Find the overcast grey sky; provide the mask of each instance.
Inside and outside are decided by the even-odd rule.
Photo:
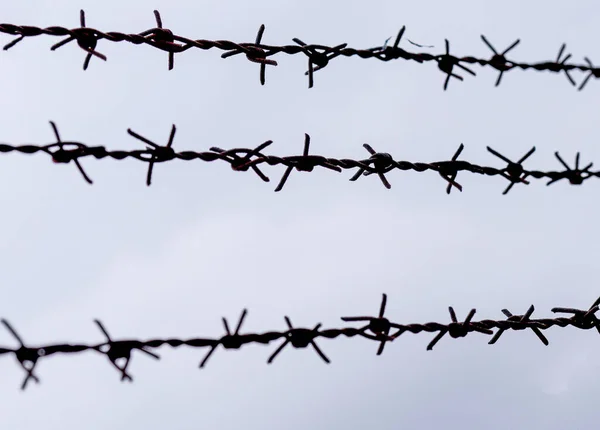
[[[45,155],[27,156],[14,153],[0,157],[3,238],[0,242],[0,315],[10,320],[28,343],[100,342],[104,339],[91,320],[100,318],[114,338],[222,336],[221,316],[235,320],[244,306],[250,310],[243,331],[285,330],[284,314],[299,326],[342,327],[339,316],[376,313],[383,292],[388,293],[388,316],[399,322],[447,321],[450,304],[462,319],[475,306],[478,318],[502,318],[503,307],[520,314],[535,303],[537,317],[550,316],[552,306],[587,308],[599,294],[595,283],[598,252],[596,181],[575,188],[564,181],[547,188],[542,180],[501,195],[505,181],[462,173],[458,178],[465,192],[445,195],[445,183],[435,173],[391,172],[389,191],[373,176],[349,183],[352,172],[293,173],[281,194],[272,192],[285,168],[264,166],[272,182],[265,184],[251,173],[234,173],[225,163],[175,162],[156,165],[152,187],[145,187],[145,165],[136,161],[82,160],[95,185],[86,185],[73,165],[55,165]],[[48,120],[56,121],[63,139],[116,149],[144,148],[126,133],[127,127],[157,142],[166,142],[173,122],[178,126],[174,147],[180,151],[253,146],[272,138],[269,152],[284,155],[300,154],[305,131],[312,136],[311,153],[343,158],[365,158],[364,142],[399,159],[428,162],[449,159],[462,141],[464,160],[503,167],[485,148],[489,146],[516,160],[534,145],[538,148],[525,166],[538,169],[561,169],[553,154],[557,149],[569,163],[580,150],[583,163],[600,159],[597,124],[599,82],[590,81],[585,91],[577,92],[562,75],[517,70],[505,74],[501,88],[494,88],[495,71],[474,67],[478,77],[453,82],[442,92],[444,76],[435,65],[341,58],[315,75],[315,88],[308,90],[303,56],[276,56],[279,66],[267,69],[267,86],[258,84],[259,67],[240,56],[221,61],[221,51],[190,50],[175,57],[175,69],[167,71],[167,54],[145,46],[99,42],[98,49],[109,61],[92,60],[88,71],[81,71],[85,54],[73,43],[52,53],[48,48],[60,39],[39,36],[0,54],[2,109],[0,142],[47,144],[54,140]],[[445,337],[431,353],[425,350],[433,335],[404,335],[376,357],[377,344],[357,339],[319,340],[319,345],[333,362],[328,367],[310,350],[285,350],[270,367],[265,362],[276,346],[249,345],[238,351],[216,351],[204,370],[197,369],[205,350],[163,348],[159,363],[135,351],[130,368],[135,383],[121,383],[118,372],[99,354],[57,355],[41,361],[37,369],[42,383],[19,391],[23,373],[12,356],[0,356],[0,429],[135,429],[139,428],[292,429],[508,428],[579,429],[595,422],[599,375],[597,333],[554,328],[546,332],[551,344],[545,348],[531,332],[506,333],[494,347],[479,333],[455,341]],[[80,7],[86,10],[88,26],[109,31],[140,32],[154,26],[153,9],[160,10],[165,26],[188,37],[252,42],[261,23],[266,25],[264,44],[288,44],[295,36],[306,42],[367,48],[380,45],[406,24],[408,38],[439,54],[447,37],[455,54],[487,57],[490,53],[479,37],[484,33],[499,50],[522,38],[510,57],[520,61],[552,61],[564,41],[576,62],[598,58],[597,5],[591,1],[418,2],[222,1],[27,1],[2,4],[0,21],[14,24],[77,27]],[[0,329],[0,345],[15,346],[9,334]],[[585,75],[572,73],[578,84]],[[13,39],[3,34],[0,44]]]

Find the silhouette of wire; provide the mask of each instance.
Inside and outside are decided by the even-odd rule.
[[[592,177],[600,177],[600,171],[591,171],[592,163],[587,164],[584,168],[580,168],[580,154],[576,153],[574,166],[570,167],[558,152],[554,155],[565,170],[559,171],[526,170],[522,165],[535,151],[535,146],[517,161],[513,161],[492,148],[486,147],[490,153],[505,163],[505,167],[495,167],[479,165],[458,159],[464,148],[462,142],[451,160],[426,163],[396,160],[388,153],[377,152],[368,144],[363,145],[370,157],[361,160],[328,158],[323,156],[309,154],[310,136],[306,133],[302,155],[282,156],[264,154],[262,151],[274,143],[270,139],[254,148],[235,148],[226,150],[218,147],[211,147],[209,151],[202,152],[186,151],[176,152],[173,147],[176,129],[173,125],[166,145],[160,145],[128,128],[129,135],[147,145],[144,150],[108,150],[103,146],[88,146],[79,142],[61,140],[57,127],[54,122],[50,122],[56,142],[43,146],[27,144],[17,146],[0,143],[0,153],[18,152],[25,154],[34,154],[40,152],[50,155],[54,163],[65,164],[73,162],[86,182],[93,184],[79,160],[86,157],[101,159],[110,158],[116,160],[123,160],[129,158],[148,163],[146,178],[147,186],[151,185],[155,164],[176,160],[192,161],[197,160],[208,162],[219,160],[227,162],[235,172],[252,170],[263,182],[270,182],[269,177],[264,174],[260,168],[263,163],[270,166],[281,165],[287,167],[274,191],[281,191],[294,170],[301,172],[313,172],[316,166],[340,173],[344,170],[357,169],[350,181],[376,174],[385,187],[389,189],[391,185],[386,176],[392,170],[410,170],[421,173],[427,171],[436,172],[447,184],[446,193],[450,194],[453,187],[462,192],[463,186],[456,181],[458,173],[462,171],[489,176],[500,176],[507,180],[508,184],[502,194],[507,194],[515,184],[529,184],[528,178],[549,179],[547,186],[566,178],[571,185],[580,185],[586,180]]]
[[[450,53],[450,42],[445,39],[445,52],[441,54],[420,53],[407,51],[399,46],[406,28],[402,27],[392,45],[388,45],[389,37],[382,46],[365,49],[352,48],[343,43],[331,47],[317,44],[308,44],[297,38],[293,38],[294,45],[267,45],[262,43],[265,28],[262,24],[253,43],[238,43],[226,40],[214,40],[192,39],[175,34],[172,30],[165,28],[159,12],[154,10],[156,27],[137,33],[130,34],[112,31],[105,32],[86,26],[85,12],[80,10],[80,27],[71,29],[59,26],[53,26],[45,28],[5,23],[0,24],[0,33],[19,36],[4,46],[4,50],[8,50],[27,38],[43,35],[58,36],[67,38],[51,47],[51,51],[57,49],[72,41],[76,41],[79,47],[87,53],[82,69],[86,70],[93,55],[105,61],[107,57],[95,50],[99,41],[104,40],[112,42],[127,42],[137,45],[147,45],[168,53],[168,69],[173,69],[175,54],[180,54],[192,48],[207,50],[215,48],[224,51],[221,57],[226,58],[240,54],[244,54],[247,60],[260,65],[260,84],[265,85],[266,66],[277,66],[277,62],[269,58],[277,54],[284,53],[289,55],[304,54],[308,60],[308,69],[305,73],[308,77],[309,89],[314,85],[314,73],[324,68],[336,58],[357,56],[362,59],[375,59],[386,62],[401,59],[420,63],[429,62],[436,62],[439,69],[445,76],[444,91],[452,78],[462,81],[464,78],[456,73],[456,67],[474,76],[477,75],[466,66],[472,64],[493,68],[499,72],[495,85],[499,85],[504,74],[513,69],[545,71],[556,73],[564,73],[572,86],[577,85],[569,73],[572,69],[588,73],[578,88],[583,89],[591,77],[600,78],[600,69],[594,66],[589,58],[585,57],[585,64],[568,64],[571,54],[562,57],[566,47],[565,43],[560,47],[558,55],[555,60],[536,63],[525,63],[506,59],[506,55],[520,43],[519,38],[507,48],[501,51],[497,50],[485,36],[481,34],[481,39],[492,52],[491,58],[487,59],[470,56],[458,57]],[[407,39],[410,44],[419,47],[431,47],[416,43]]]
[[[132,376],[128,373],[133,351],[139,351],[157,360],[161,358],[151,350],[167,345],[176,348],[183,346],[195,348],[209,348],[208,352],[200,363],[199,368],[205,367],[208,359],[220,346],[227,350],[239,349],[248,344],[255,343],[264,345],[283,340],[266,361],[270,364],[288,346],[297,349],[304,349],[311,346],[317,355],[326,363],[331,362],[315,341],[320,338],[333,339],[344,336],[349,338],[358,337],[379,343],[376,355],[382,355],[386,343],[394,341],[406,333],[430,333],[435,335],[428,345],[426,350],[432,350],[439,341],[448,334],[453,339],[461,338],[476,332],[490,336],[489,344],[495,344],[506,331],[520,331],[530,329],[545,346],[550,343],[542,332],[552,327],[572,327],[583,330],[596,329],[600,334],[600,321],[595,314],[599,311],[600,297],[587,309],[582,309],[555,307],[551,311],[556,314],[568,314],[553,318],[531,319],[535,309],[532,304],[523,315],[515,315],[506,309],[501,310],[507,318],[499,320],[473,320],[476,310],[472,309],[464,320],[459,321],[453,308],[449,306],[450,322],[441,323],[437,322],[405,324],[390,321],[385,315],[387,297],[384,293],[377,316],[341,317],[342,321],[350,323],[362,322],[364,326],[358,328],[350,327],[321,329],[320,323],[311,328],[294,327],[289,317],[284,317],[287,327],[286,331],[272,331],[260,333],[242,333],[242,325],[248,313],[244,308],[238,321],[235,331],[231,331],[227,319],[222,318],[225,334],[219,338],[212,338],[132,340],[113,340],[99,319],[94,321],[107,340],[99,344],[56,344],[34,347],[27,344],[9,322],[4,319],[0,321],[18,344],[17,348],[0,347],[0,355],[13,355],[26,374],[21,387],[24,391],[31,379],[38,384],[41,379],[34,373],[40,360],[53,354],[70,354],[92,351],[105,355],[111,364],[121,374],[121,381],[133,381]]]

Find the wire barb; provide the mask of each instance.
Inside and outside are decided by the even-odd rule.
[[[222,345],[226,349],[240,349],[244,342],[243,336],[239,334],[239,331],[247,314],[247,310],[243,309],[237,325],[235,330],[233,333],[231,332],[226,318],[223,317],[222,320],[226,333],[226,335],[221,338],[218,343],[213,344],[211,348],[202,361],[198,367],[203,368],[212,354],[213,354],[216,349],[218,345]]]
[[[368,321],[368,324],[358,329],[363,337],[381,342],[377,351],[377,355],[381,355],[383,353],[386,342],[391,341],[400,336],[406,330],[403,326],[391,322],[386,318],[384,317],[387,301],[387,295],[383,294],[378,316],[376,317],[363,316],[347,317],[341,317],[341,321],[350,322]],[[391,328],[395,328],[399,330],[392,336],[389,335]],[[373,335],[366,333],[367,330],[371,331]]]
[[[551,311],[554,313],[561,313],[572,314],[571,321],[572,319],[572,325],[580,329],[588,330],[594,328],[600,333],[600,321],[595,314],[599,310],[600,300],[600,296],[587,310],[583,310],[571,308],[554,307]]]
[[[453,338],[457,338],[464,337],[471,332],[478,332],[490,335],[494,333],[490,329],[483,327],[479,324],[470,322],[477,311],[473,308],[463,322],[458,322],[455,312],[453,307],[448,307],[452,322],[447,327],[440,331],[432,341],[427,345],[427,351],[432,350],[435,345],[448,333]]]
[[[570,83],[574,86],[576,86],[575,82],[569,73],[569,69],[565,67],[565,64],[572,55],[568,54],[561,60],[562,55],[567,45],[563,43],[560,49],[556,59],[556,65],[553,71],[559,72],[563,71]]]
[[[450,42],[445,38],[445,45],[446,53],[437,57],[438,67],[441,71],[447,75],[444,84],[444,91],[447,90],[450,78],[453,77],[463,82],[463,78],[461,76],[454,73],[453,72],[455,66],[460,68],[474,76],[476,76],[475,72],[474,72],[465,66],[462,65],[457,57],[450,55]]]
[[[450,163],[438,163],[440,167],[439,172],[440,176],[448,182],[446,193],[449,195],[453,186],[462,192],[462,186],[455,181],[458,171],[455,167],[458,158],[464,149],[464,145],[461,143],[459,147],[452,158]]]
[[[371,155],[367,163],[368,164],[374,164],[374,171],[369,171],[364,167],[359,168],[358,172],[349,181],[356,181],[359,177],[363,175],[367,176],[375,172],[379,177],[384,186],[388,189],[390,189],[391,185],[385,177],[385,173],[387,173],[394,169],[396,165],[390,153],[377,153],[370,145],[365,143],[363,146]]]
[[[592,173],[588,171],[593,165],[593,163],[589,163],[584,169],[579,169],[580,154],[578,151],[575,158],[575,169],[571,169],[567,164],[561,157],[558,152],[555,152],[555,156],[559,161],[566,169],[566,173],[560,176],[556,175],[556,177],[550,180],[546,185],[548,186],[562,179],[568,179],[571,185],[581,185],[584,181],[592,176]],[[584,176],[585,173],[588,176]]]
[[[298,328],[294,328],[289,317],[285,316],[284,318],[289,329],[285,334],[285,340],[274,352],[267,361],[268,364],[271,364],[278,354],[290,343],[295,349],[304,349],[310,345],[324,362],[328,364],[331,362],[318,346],[314,340],[315,338],[319,336],[319,331],[318,331],[322,324],[318,323],[313,329]]]
[[[503,172],[501,175],[510,181],[510,183],[503,193],[503,195],[507,194],[511,190],[515,183],[521,183],[529,185],[529,182],[525,180],[530,173],[525,171],[522,164],[525,160],[535,152],[536,148],[534,147],[522,157],[519,161],[515,162],[512,161],[503,155],[488,146],[487,149],[492,154],[509,164],[505,169],[506,173]]]
[[[302,156],[294,157],[288,157],[288,162],[296,161],[295,165],[289,165],[286,169],[277,187],[274,192],[278,192],[282,190],[291,172],[294,168],[300,172],[312,172],[317,163],[321,164],[321,166],[338,172],[342,172],[341,168],[331,164],[326,161],[322,161],[323,157],[317,156],[313,157],[309,156],[310,136],[305,133],[304,150]]]
[[[175,159],[175,152],[172,147],[173,142],[176,131],[176,127],[173,123],[167,146],[161,146],[138,134],[130,129],[127,130],[130,135],[137,139],[142,141],[148,145],[147,149],[151,154],[148,167],[146,184],[150,187],[153,171],[154,163],[159,162],[171,161],[171,160]]]
[[[122,382],[126,381],[133,382],[133,378],[127,373],[127,369],[130,363],[132,350],[136,349],[148,355],[157,360],[161,359],[158,355],[150,351],[144,345],[136,346],[135,342],[127,341],[113,341],[102,323],[96,319],[94,321],[107,339],[107,343],[99,346],[94,349],[105,354],[112,364],[121,374],[121,380]]]
[[[161,16],[158,10],[154,10],[154,14],[157,26],[154,28],[138,34],[153,42],[152,45],[153,46],[168,52],[168,70],[172,70],[174,66],[174,53],[181,51],[182,46],[175,43],[175,37],[172,31],[163,27]]]
[[[265,85],[266,79],[266,65],[278,66],[276,61],[268,59],[267,57],[274,54],[266,51],[261,44],[262,39],[265,29],[264,23],[259,29],[254,44],[241,44],[235,49],[226,52],[221,55],[222,58],[227,58],[244,52],[248,60],[252,62],[260,64],[260,79],[261,85]]]
[[[13,352],[17,360],[22,368],[27,374],[21,386],[21,390],[25,390],[30,379],[39,385],[40,381],[39,378],[34,374],[35,368],[39,358],[44,356],[45,352],[43,348],[32,348],[26,347],[22,339],[16,331],[7,320],[2,319],[0,320],[5,327],[17,341],[19,344],[19,348]]]
[[[72,143],[72,145],[75,145],[75,149],[69,150],[64,149],[64,144],[61,140],[56,124],[52,121],[49,122],[53,130],[57,143],[50,146],[54,146],[58,145],[58,150],[51,152],[53,162],[58,163],[67,164],[71,161],[73,161],[82,176],[87,183],[93,184],[93,181],[88,177],[78,159],[82,154],[82,150],[86,149],[84,144]]]
[[[514,48],[520,43],[520,39],[518,39],[511,45],[502,52],[498,53],[492,44],[486,39],[484,35],[480,35],[483,41],[494,54],[489,62],[490,66],[496,68],[499,72],[499,74],[495,84],[496,88],[500,83],[504,72],[509,71],[513,66],[511,62],[506,59],[506,54]]]
[[[221,155],[222,159],[230,163],[232,170],[237,171],[246,171],[250,168],[265,182],[269,182],[270,180],[256,165],[256,164],[252,159],[253,155],[259,158],[265,156],[260,152],[274,142],[270,140],[263,143],[252,150],[237,148],[229,150],[225,150],[218,147],[211,147],[210,151],[215,152]],[[238,153],[245,153],[245,157],[240,157]]]
[[[503,309],[501,312],[507,316],[507,321],[517,321],[522,324],[524,324],[528,322],[535,309],[533,304],[531,305],[527,312],[523,315],[514,315],[509,311],[507,309]],[[530,328],[536,335],[544,345],[548,346],[549,343],[547,339],[536,326],[529,327],[522,325],[519,326],[515,327],[514,326],[513,330],[524,330]],[[495,344],[503,333],[508,329],[506,328],[500,328],[493,337],[488,343],[491,344]]]
[[[386,62],[392,60],[400,58],[406,59],[410,59],[419,63],[423,63],[424,59],[418,54],[412,54],[399,47],[400,42],[406,30],[406,26],[403,26],[399,31],[393,45],[389,47],[388,43],[391,37],[387,39],[381,47],[372,48],[368,51],[375,53],[380,53],[379,59]],[[428,58],[426,58],[433,61],[434,57]],[[361,56],[361,58],[369,58],[367,57]],[[409,40],[410,43],[415,44]]]
[[[590,79],[592,77],[596,78],[596,79],[600,78],[600,69],[596,68],[588,57],[584,57],[584,60],[587,64],[589,66],[590,70],[588,74],[582,82],[578,89],[580,91],[583,89]]]
[[[297,38],[291,39],[297,44],[306,49],[304,51],[308,58],[308,71],[305,72],[309,79],[309,84],[308,88],[312,88],[314,84],[314,72],[322,69],[328,65],[331,60],[341,55],[341,50],[345,48],[348,44],[344,43],[333,47],[328,47],[322,48],[322,52],[319,52],[316,47],[309,46],[301,40]]]
[[[86,28],[85,10],[80,10],[80,22],[81,28],[74,30],[74,33],[62,41],[57,43],[50,48],[53,51],[75,40],[80,48],[87,52],[87,54],[83,66],[83,70],[87,70],[90,61],[92,56],[96,56],[104,61],[108,60],[106,57],[95,50],[97,44],[98,38],[94,29]]]

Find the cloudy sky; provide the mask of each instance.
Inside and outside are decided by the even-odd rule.
[[[273,191],[285,168],[264,166],[270,184],[250,173],[233,172],[225,163],[175,162],[156,165],[152,187],[145,186],[145,165],[136,161],[82,160],[95,185],[85,184],[74,165],[55,165],[44,155],[12,154],[1,155],[0,311],[30,344],[104,341],[92,319],[100,318],[114,338],[222,336],[222,316],[235,321],[244,306],[250,310],[242,331],[285,330],[284,314],[300,327],[341,327],[340,316],[376,313],[383,293],[388,293],[388,317],[399,322],[449,321],[448,306],[454,306],[460,319],[476,307],[476,318],[503,318],[503,307],[519,315],[534,303],[537,317],[549,317],[553,306],[586,308],[600,295],[595,280],[598,244],[594,178],[578,188],[563,181],[550,186],[535,180],[502,196],[507,181],[463,173],[458,178],[465,191],[445,195],[445,183],[435,173],[391,172],[392,190],[386,190],[374,175],[349,183],[352,172],[293,173],[280,194]],[[299,155],[306,132],[312,137],[311,153],[341,158],[366,158],[364,142],[399,159],[425,162],[447,160],[463,142],[462,159],[501,168],[504,164],[486,151],[487,145],[516,160],[536,145],[526,167],[544,170],[561,169],[553,154],[558,150],[569,163],[580,150],[583,163],[600,159],[597,124],[598,82],[592,81],[579,93],[563,75],[516,70],[506,73],[498,89],[494,70],[473,67],[477,74],[442,90],[444,76],[435,65],[342,58],[315,74],[315,88],[307,89],[306,57],[277,55],[278,66],[267,69],[267,85],[259,85],[259,67],[241,56],[220,60],[221,51],[190,50],[175,57],[175,69],[167,71],[167,54],[148,47],[100,41],[97,48],[109,61],[92,60],[87,72],[81,69],[85,55],[74,42],[52,53],[49,48],[61,38],[31,38],[0,54],[2,108],[0,143],[54,143],[50,120],[55,121],[63,138],[116,149],[144,149],[127,131],[128,127],[158,143],[166,143],[173,123],[177,125],[175,149],[202,151],[213,147],[253,147],[271,138],[269,153]],[[106,358],[94,352],[43,359],[36,369],[42,383],[19,390],[24,375],[13,356],[0,356],[0,429],[135,429],[140,428],[293,429],[503,428],[578,429],[594,422],[599,379],[597,333],[557,328],[545,332],[551,343],[547,348],[529,331],[506,333],[494,347],[480,333],[456,340],[444,338],[432,352],[425,349],[433,335],[404,335],[376,356],[377,344],[361,339],[319,340],[319,345],[333,363],[325,365],[312,350],[284,350],[271,366],[265,362],[278,344],[245,346],[241,351],[216,351],[204,369],[197,369],[205,350],[162,348],[159,362],[135,351],[130,370],[135,383],[123,383]],[[508,0],[500,4],[461,0],[450,2],[341,2],[256,0],[252,2],[34,0],[2,4],[0,22],[28,25],[77,27],[81,7],[87,12],[87,25],[102,30],[135,33],[154,27],[153,9],[159,9],[166,27],[191,38],[252,42],[261,23],[266,25],[264,44],[290,44],[295,36],[308,43],[368,48],[380,45],[406,24],[406,36],[437,55],[447,37],[455,54],[488,57],[491,51],[479,39],[482,33],[500,50],[521,39],[510,58],[529,62],[554,60],[563,42],[577,63],[598,57],[596,7],[592,1],[558,2]],[[16,347],[14,339],[2,328],[0,346]],[[13,36],[1,35],[0,44],[9,43]],[[586,75],[572,73],[578,85]],[[402,41],[404,49],[420,49]]]

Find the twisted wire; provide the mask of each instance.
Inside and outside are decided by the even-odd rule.
[[[192,39],[178,35],[164,26],[159,12],[155,10],[156,27],[138,33],[130,34],[113,31],[105,32],[86,26],[85,12],[80,10],[80,27],[71,29],[59,26],[41,27],[4,23],[0,25],[0,33],[19,36],[4,46],[4,50],[10,49],[26,38],[46,35],[66,38],[50,47],[53,51],[73,41],[86,53],[82,69],[87,70],[92,56],[105,61],[107,57],[96,50],[99,41],[104,40],[112,42],[128,42],[135,45],[147,45],[168,53],[168,69],[174,69],[174,54],[180,54],[192,48],[204,50],[217,49],[225,51],[220,57],[226,58],[245,53],[246,59],[260,66],[260,81],[263,86],[266,80],[266,66],[277,66],[278,62],[270,58],[277,54],[304,54],[308,60],[308,69],[305,73],[308,77],[308,85],[311,89],[314,84],[314,73],[326,67],[334,59],[344,57],[358,57],[362,59],[375,59],[385,62],[399,59],[421,63],[434,62],[445,76],[444,91],[452,78],[463,82],[464,77],[456,73],[460,70],[473,76],[477,74],[466,66],[474,64],[495,69],[498,73],[495,85],[499,85],[505,73],[515,68],[565,74],[570,84],[582,90],[592,77],[600,78],[600,68],[595,67],[589,57],[584,57],[585,64],[571,64],[566,62],[571,58],[571,54],[565,55],[566,44],[561,45],[558,54],[554,60],[535,63],[519,62],[507,59],[506,55],[520,43],[519,38],[506,49],[499,50],[482,34],[481,39],[491,51],[491,57],[487,59],[470,56],[458,57],[450,53],[450,42],[445,38],[445,52],[436,55],[423,52],[411,52],[399,46],[406,29],[402,27],[392,44],[388,45],[389,37],[382,46],[365,49],[350,48],[345,42],[335,46],[328,46],[316,44],[308,44],[297,38],[292,39],[295,45],[267,45],[262,43],[265,28],[262,24],[253,43],[238,43],[226,40],[214,40]],[[578,87],[569,71],[576,70],[587,73],[585,77]],[[411,45],[419,47],[433,47],[419,44],[407,39]]]
[[[55,163],[64,164],[74,163],[82,176],[89,184],[93,183],[80,162],[82,158],[93,157],[99,160],[109,158],[116,160],[131,158],[148,164],[146,184],[151,185],[155,164],[177,160],[189,161],[196,160],[211,162],[218,160],[227,162],[234,171],[254,171],[264,183],[271,181],[260,169],[261,163],[271,166],[282,165],[286,168],[275,190],[277,192],[282,190],[292,171],[313,172],[316,166],[340,173],[344,170],[357,169],[349,181],[355,181],[364,176],[377,175],[384,186],[390,190],[391,185],[386,176],[390,171],[395,170],[422,172],[431,171],[435,172],[447,182],[446,193],[450,194],[453,187],[462,192],[463,186],[456,181],[459,172],[464,171],[485,176],[500,176],[509,182],[502,194],[507,194],[515,184],[529,184],[527,178],[548,179],[547,186],[564,179],[573,185],[580,185],[591,177],[600,177],[600,171],[591,171],[592,163],[580,168],[580,152],[576,153],[574,167],[566,163],[559,153],[555,151],[555,156],[565,170],[559,171],[526,170],[522,164],[536,151],[535,146],[515,162],[492,148],[487,147],[487,151],[506,164],[503,168],[479,165],[458,159],[465,146],[461,143],[451,160],[426,163],[396,160],[388,153],[377,152],[368,144],[363,145],[369,154],[369,158],[359,160],[343,158],[339,159],[309,154],[310,144],[310,136],[306,133],[302,155],[282,156],[264,154],[262,151],[274,143],[270,139],[254,148],[235,148],[226,150],[218,147],[211,147],[209,151],[202,152],[186,151],[176,152],[173,147],[176,129],[173,124],[167,145],[160,145],[130,129],[127,130],[129,135],[147,145],[144,150],[109,150],[102,146],[88,146],[83,143],[74,141],[62,141],[56,123],[50,121],[56,142],[46,145],[38,145],[26,144],[18,146],[0,143],[0,153],[18,152],[24,154],[34,154],[40,152],[48,154]]]
[[[450,322],[442,323],[438,322],[403,324],[390,321],[385,315],[387,297],[384,293],[377,316],[363,316],[341,317],[342,321],[363,324],[358,328],[350,327],[321,329],[321,322],[312,327],[294,327],[289,317],[284,317],[288,330],[241,334],[241,329],[248,310],[243,310],[234,331],[226,318],[222,318],[225,334],[218,338],[167,339],[135,340],[113,340],[102,322],[96,319],[95,323],[106,338],[105,342],[98,344],[55,344],[35,347],[26,345],[14,327],[5,318],[0,321],[20,346],[16,348],[0,347],[0,355],[13,355],[26,374],[21,387],[23,391],[31,380],[39,384],[40,380],[35,373],[36,366],[41,359],[56,354],[73,354],[88,351],[94,351],[107,357],[110,363],[121,375],[121,381],[134,382],[128,370],[133,351],[139,351],[157,360],[161,359],[153,350],[167,345],[174,348],[185,346],[196,348],[210,348],[198,366],[202,369],[219,346],[227,350],[237,350],[248,344],[256,343],[266,345],[279,340],[283,340],[266,361],[270,365],[288,344],[297,350],[311,347],[326,364],[331,361],[316,343],[318,338],[335,339],[341,337],[358,337],[379,343],[376,355],[382,355],[386,343],[391,342],[406,333],[418,334],[423,333],[436,334],[426,348],[431,351],[439,341],[448,334],[452,339],[462,338],[475,332],[490,336],[489,344],[495,344],[506,331],[520,331],[530,329],[543,344],[549,346],[549,341],[542,332],[552,327],[572,327],[583,330],[596,329],[600,334],[600,321],[596,315],[600,302],[600,297],[587,309],[555,307],[550,311],[554,313],[570,315],[537,319],[531,318],[535,309],[532,304],[523,315],[515,315],[505,308],[501,310],[507,319],[497,320],[486,319],[478,321],[472,320],[477,310],[473,308],[462,322],[458,319],[453,307],[449,307]]]

